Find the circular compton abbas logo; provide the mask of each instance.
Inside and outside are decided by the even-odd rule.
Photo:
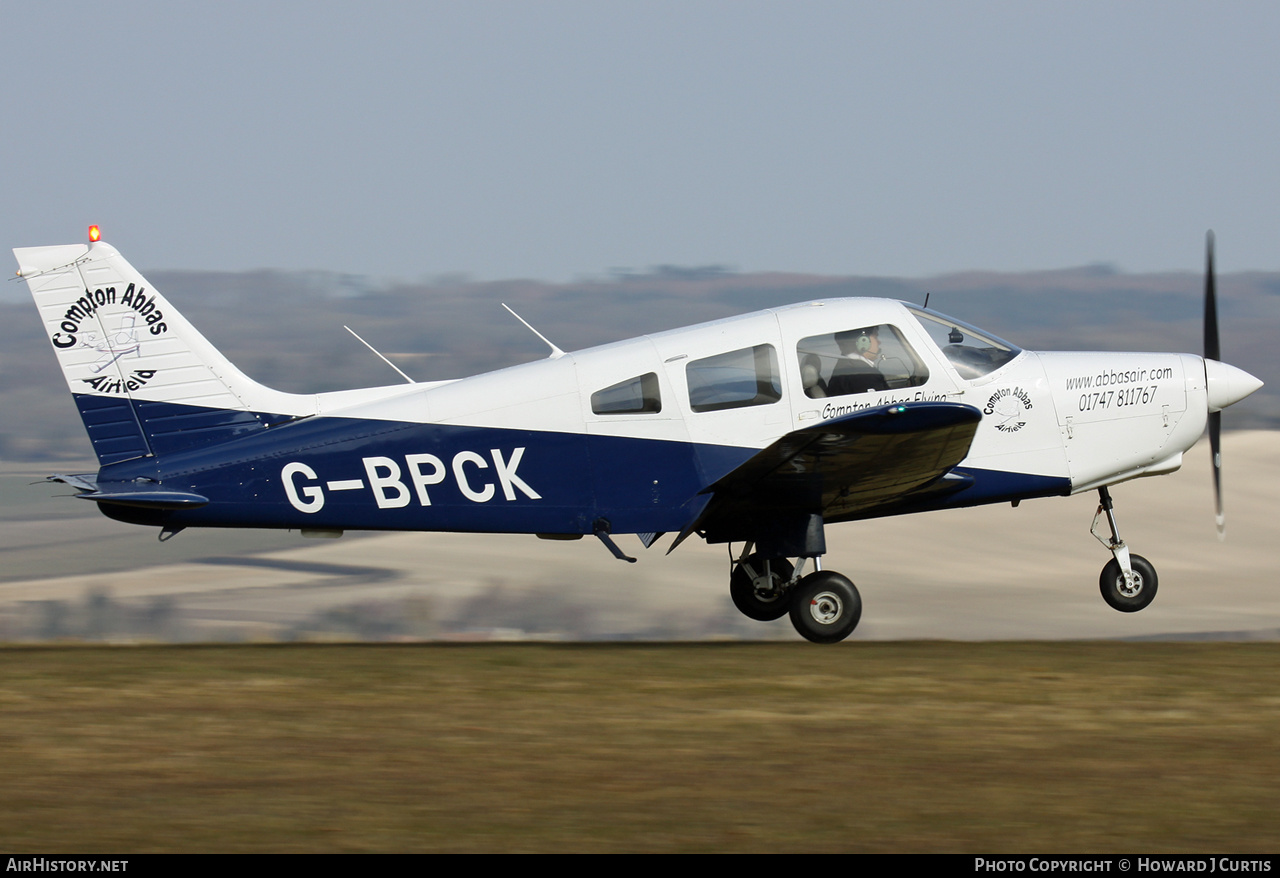
[[[993,419],[996,430],[1006,433],[1015,433],[1027,424],[1026,415],[1034,406],[1028,393],[1020,387],[1013,388],[1001,388],[992,394],[983,409],[983,414]]]

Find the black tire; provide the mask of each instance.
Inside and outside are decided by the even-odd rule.
[[[832,571],[819,571],[804,577],[792,591],[789,610],[792,623],[799,634],[811,642],[820,643],[835,643],[843,640],[855,629],[861,617],[862,603],[856,587],[847,577]]]
[[[1118,611],[1129,613],[1137,612],[1147,607],[1154,599],[1157,592],[1158,578],[1154,568],[1144,557],[1137,555],[1130,555],[1130,566],[1135,575],[1134,589],[1129,593],[1125,591],[1123,574],[1118,563],[1114,558],[1104,567],[1100,577],[1100,591],[1107,604]]]
[[[757,593],[752,577],[741,564],[736,564],[731,575],[730,592],[734,604],[745,616],[758,621],[775,621],[788,613],[788,596],[783,586],[793,578],[794,566],[784,558],[770,559],[770,577],[775,589],[774,596],[768,597]],[[759,555],[751,554],[744,561],[759,573],[763,573],[763,565],[766,559]]]

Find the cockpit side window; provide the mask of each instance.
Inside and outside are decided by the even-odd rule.
[[[807,396],[813,399],[903,388],[922,385],[928,380],[928,370],[897,328],[888,323],[850,329],[802,339],[796,347],[803,388]]]
[[[982,377],[1005,365],[1021,353],[1021,349],[994,336],[942,314],[913,307],[909,309],[962,378],[970,380]]]
[[[763,344],[692,361],[685,366],[690,406],[694,412],[708,412],[775,403],[782,398],[782,386],[776,351],[772,345]]]
[[[635,378],[627,380],[603,389],[592,394],[591,399],[592,413],[599,415],[656,413],[661,411],[661,399],[658,379],[655,373],[650,372]]]

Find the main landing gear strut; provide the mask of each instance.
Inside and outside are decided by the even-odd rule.
[[[754,544],[748,542],[733,566],[730,582],[730,593],[735,605],[745,616],[760,621],[772,621],[789,614],[793,625],[800,635],[815,643],[835,643],[843,640],[856,628],[861,616],[861,598],[853,582],[839,573],[822,570],[820,555],[813,558],[814,571],[804,575],[804,569],[809,558],[799,557],[794,564],[786,558],[770,558],[753,552]]]
[[[1149,605],[1156,596],[1158,581],[1155,569],[1144,557],[1131,553],[1119,535],[1111,498],[1107,486],[1099,488],[1100,504],[1095,515],[1091,532],[1113,555],[1113,559],[1104,567],[1100,576],[1100,588],[1103,599],[1115,610],[1130,613],[1140,611]],[[1109,539],[1097,533],[1099,521],[1105,515],[1112,534]]]

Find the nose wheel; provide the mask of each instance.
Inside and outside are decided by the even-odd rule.
[[[1113,559],[1104,567],[1100,576],[1100,589],[1103,598],[1109,606],[1121,612],[1132,613],[1144,609],[1154,600],[1157,591],[1158,579],[1154,566],[1142,556],[1131,553],[1119,534],[1109,490],[1104,486],[1099,489],[1100,502],[1090,533],[1113,553]],[[1108,522],[1111,534],[1109,539],[1097,533],[1099,519],[1104,516]]]
[[[1144,557],[1134,554],[1129,557],[1131,568],[1131,575],[1127,578],[1115,558],[1105,566],[1100,577],[1100,588],[1102,596],[1108,605],[1120,612],[1133,613],[1141,610],[1150,604],[1156,595],[1157,585],[1157,575],[1155,569]]]

